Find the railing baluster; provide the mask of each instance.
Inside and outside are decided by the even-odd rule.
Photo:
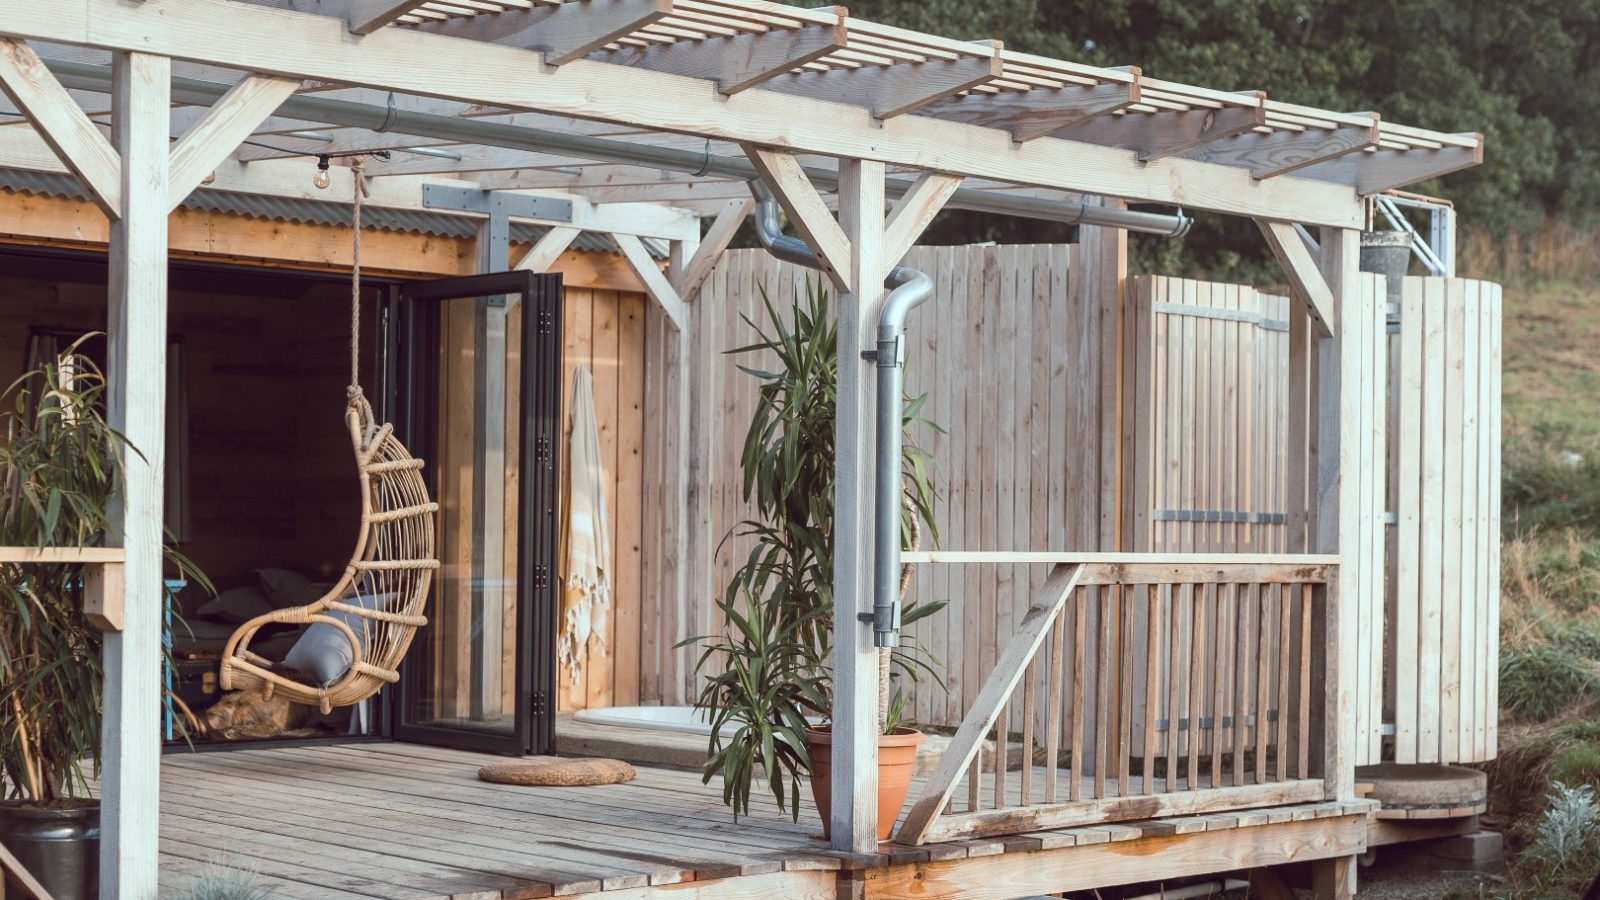
[[[1010,697],[1001,706],[1000,714],[995,722],[995,753],[992,806],[996,809],[1004,808],[1005,804],[1006,785],[1009,766],[1009,735]]]
[[[1208,654],[1204,653],[1208,614],[1206,599],[1208,591],[1207,586],[1189,585],[1187,590],[1193,625],[1189,643],[1190,665],[1188,751],[1188,773],[1190,790],[1198,789],[1200,785],[1200,751],[1202,743],[1202,720],[1204,709],[1205,666]]]
[[[1167,758],[1165,790],[1170,792],[1177,791],[1180,767],[1182,706],[1182,684],[1183,660],[1180,639],[1182,628],[1179,585],[1174,584],[1167,587],[1169,642],[1168,676],[1168,725],[1166,746]]]
[[[1254,737],[1255,741],[1255,783],[1263,784],[1268,782],[1267,749],[1271,732],[1268,713],[1271,677],[1271,618],[1269,610],[1269,597],[1274,585],[1259,585],[1257,589],[1257,630],[1259,634],[1259,647],[1257,665],[1257,689]]]
[[[1249,700],[1249,633],[1250,615],[1249,586],[1235,585],[1233,595],[1236,624],[1234,635],[1235,657],[1230,667],[1234,682],[1233,686],[1234,704],[1232,737],[1233,741],[1233,786],[1241,786],[1245,783],[1244,772],[1248,736],[1247,719]]]
[[[1215,654],[1212,668],[1213,686],[1213,701],[1211,743],[1212,757],[1210,787],[1222,787],[1222,763],[1224,755],[1223,726],[1226,707],[1227,665],[1225,652],[1232,645],[1229,627],[1228,605],[1225,601],[1228,585],[1216,585],[1211,587],[1215,602]]]
[[[1118,587],[1116,592],[1119,660],[1117,667],[1117,679],[1119,719],[1117,768],[1119,797],[1129,796],[1132,790],[1131,757],[1133,706],[1133,650],[1134,644],[1133,585]]]
[[[1070,737],[1071,777],[1069,784],[1070,801],[1081,800],[1082,782],[1084,775],[1083,732],[1087,706],[1087,697],[1085,688],[1087,659],[1086,644],[1086,625],[1087,609],[1085,588],[1077,588],[1073,598],[1075,609],[1074,644],[1073,702]]]
[[[1294,585],[1280,585],[1275,593],[1279,613],[1278,638],[1279,649],[1277,711],[1277,781],[1282,782],[1289,778],[1289,748],[1288,730],[1290,717],[1289,692],[1291,677],[1290,667],[1291,617],[1291,593]]]
[[[1112,712],[1111,679],[1112,661],[1112,618],[1110,612],[1109,600],[1111,592],[1109,588],[1096,589],[1096,609],[1099,621],[1100,639],[1098,643],[1096,657],[1097,702],[1094,729],[1095,751],[1093,796],[1097,799],[1106,797],[1106,773],[1110,766],[1113,749],[1109,746],[1109,731],[1114,719]],[[1100,602],[1102,597],[1108,602]]]
[[[981,807],[981,796],[982,752],[973,755],[969,768],[968,781],[968,802],[967,811],[976,813]]]
[[[1036,682],[1038,668],[1037,655],[1026,671],[1023,689],[1022,714],[1022,755],[1019,785],[1019,804],[1025,806],[1032,804],[1034,741],[1034,719],[1036,703]]]
[[[1144,727],[1144,746],[1142,766],[1142,793],[1153,794],[1157,792],[1155,770],[1158,757],[1157,746],[1157,717],[1162,670],[1160,657],[1161,639],[1160,598],[1158,585],[1151,584],[1146,586],[1147,612],[1145,627],[1147,638],[1145,676],[1146,681]]]
[[[1298,768],[1298,775],[1302,778],[1309,777],[1311,684],[1312,598],[1314,590],[1308,585],[1296,585],[1296,591],[1299,596],[1301,616],[1300,648],[1301,654],[1299,678],[1300,682]]]
[[[1065,635],[1065,616],[1060,614],[1055,621],[1051,638],[1051,653],[1047,673],[1047,711],[1045,737],[1045,802],[1052,803],[1057,801],[1057,789],[1061,730],[1063,725],[1063,687],[1066,677],[1063,666]]]

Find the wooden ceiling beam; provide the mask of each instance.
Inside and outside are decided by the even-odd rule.
[[[591,59],[715,81],[721,94],[732,95],[789,73],[801,66],[844,48],[848,44],[843,9],[836,8],[837,21],[830,25],[810,23],[794,29],[776,29],[764,32],[642,46],[626,46],[593,54]]]
[[[1188,151],[1247,132],[1265,123],[1265,112],[1260,104],[1253,106],[1181,111],[1129,112],[1119,116],[1100,116],[1054,132],[1052,136],[1068,140],[1116,147],[1135,151],[1140,161],[1149,162],[1167,158],[1184,156]]]
[[[1024,142],[1049,135],[1063,128],[1123,109],[1139,102],[1140,90],[1136,79],[1130,82],[1059,88],[1036,88],[1026,91],[1005,91],[997,93],[972,93],[950,98],[924,108],[920,112],[929,116],[1011,131],[1014,140]]]
[[[773,91],[868,108],[875,119],[884,120],[909,113],[994,80],[1002,74],[1003,66],[997,46],[991,55],[878,66],[866,66],[789,74],[766,82],[763,87]]]
[[[395,21],[425,4],[426,0],[349,0],[345,13],[350,33],[360,35],[369,34]]]
[[[250,75],[243,79],[209,109],[207,115],[186,132],[171,150],[168,207],[174,210],[213,169],[231,154],[259,123],[291,95],[300,84],[299,80]]]
[[[1478,139],[1474,147],[1421,148],[1406,150],[1380,149],[1349,154],[1301,169],[1299,174],[1308,178],[1335,182],[1354,186],[1358,194],[1364,196],[1402,187],[1482,164],[1483,158],[1483,144],[1481,135],[1468,135]]]
[[[540,5],[525,9],[515,8],[501,12],[425,22],[411,27],[415,30],[513,47],[540,51],[549,65],[560,65],[584,57],[669,15],[673,8],[672,0],[575,0],[555,6]]]
[[[113,145],[49,70],[34,50],[22,41],[0,38],[0,89],[33,124],[36,132],[69,170],[78,176],[104,211],[114,219],[119,217],[122,203],[121,157]]]
[[[1247,168],[1255,179],[1271,178],[1293,172],[1377,145],[1379,138],[1378,122],[1375,115],[1370,125],[1364,127],[1344,126],[1331,129],[1308,129],[1299,132],[1281,131],[1266,134],[1251,132],[1211,143],[1182,154],[1187,158]]]

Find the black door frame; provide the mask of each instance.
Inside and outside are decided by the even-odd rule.
[[[403,284],[391,288],[384,302],[380,325],[385,351],[378,392],[385,419],[393,423],[402,441],[415,450],[432,446],[438,418],[439,312],[441,300],[519,296],[524,305],[521,331],[522,389],[519,421],[521,464],[518,498],[518,532],[515,724],[510,735],[406,722],[406,715],[424,674],[410,660],[403,665],[389,705],[391,735],[398,740],[517,755],[550,752],[554,744],[555,651],[559,608],[557,565],[559,486],[560,387],[562,376],[562,276],[515,271]]]

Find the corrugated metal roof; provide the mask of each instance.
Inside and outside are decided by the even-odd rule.
[[[278,221],[325,225],[349,225],[353,206],[347,202],[296,199],[213,190],[201,188],[190,195],[180,206],[187,208]],[[435,211],[420,211],[368,206],[363,208],[363,220],[368,227],[397,232],[471,238],[476,232],[476,220],[470,217]],[[0,168],[0,189],[32,195],[81,200],[89,200],[89,194],[76,177],[68,174]],[[593,252],[616,253],[616,249],[608,235],[584,231],[571,244],[574,249]],[[513,222],[511,229],[512,241],[528,243],[536,241],[549,230],[543,227]],[[646,240],[645,244],[655,258],[665,258],[666,254],[656,242]]]

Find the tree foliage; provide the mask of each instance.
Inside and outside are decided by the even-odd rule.
[[[1455,200],[1465,222],[1502,232],[1533,229],[1550,213],[1589,222],[1600,209],[1600,0],[1532,0],[1511,5],[1493,0],[1225,0],[986,0],[863,0],[849,5],[853,15],[964,39],[999,38],[1010,48],[1098,65],[1138,65],[1146,76],[1228,90],[1262,90],[1279,100],[1340,110],[1377,112],[1390,121],[1445,131],[1480,131],[1486,138],[1485,164],[1414,188]],[[1218,275],[1248,275],[1261,253],[1256,235],[1243,229],[1220,229],[1209,216],[1178,251],[1174,242],[1146,246],[1146,253],[1182,254],[1185,269]],[[951,240],[1061,240],[1063,228],[957,213],[946,216],[933,237]]]

